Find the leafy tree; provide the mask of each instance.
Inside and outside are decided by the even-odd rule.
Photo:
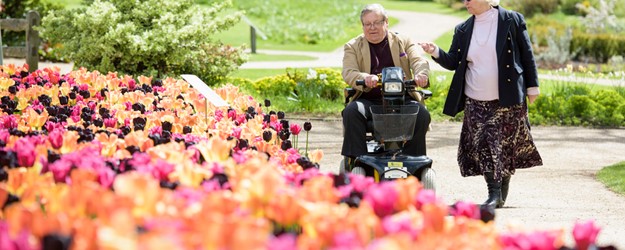
[[[84,67],[102,72],[117,72],[134,75],[148,75],[160,77],[184,74],[196,74],[210,85],[220,82],[232,71],[238,68],[245,60],[242,48],[233,48],[211,38],[214,34],[231,27],[239,21],[241,13],[223,14],[232,4],[230,0],[218,2],[207,8],[202,8],[191,0],[95,0],[89,6],[52,12],[43,18],[40,30],[41,36],[51,41],[63,44],[60,53],[80,67]]]

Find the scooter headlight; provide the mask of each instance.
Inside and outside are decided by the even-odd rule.
[[[388,82],[384,83],[384,92],[387,93],[402,93],[403,91],[403,83],[401,82]]]

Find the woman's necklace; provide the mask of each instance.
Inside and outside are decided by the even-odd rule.
[[[493,29],[493,27],[496,22],[495,21],[497,20],[493,20],[492,16],[493,15],[489,13],[488,19],[490,23],[489,30],[488,34],[486,38],[483,42],[480,42],[476,35],[472,37],[474,37],[477,44],[482,47],[485,46],[488,42]]]

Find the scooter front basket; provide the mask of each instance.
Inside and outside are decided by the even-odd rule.
[[[383,105],[373,105],[369,108],[372,114],[373,127],[374,131],[374,136],[377,140],[386,142],[405,141],[412,139],[414,132],[414,128],[416,123],[417,115],[419,111],[419,106],[413,105],[403,105],[399,106]]]

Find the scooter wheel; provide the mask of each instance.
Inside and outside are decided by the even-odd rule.
[[[354,167],[351,172],[352,174],[356,174],[364,176],[366,176],[366,173],[364,168],[360,167]]]
[[[429,167],[427,167],[422,170],[421,175],[420,181],[424,189],[432,190],[432,191],[436,192],[436,181],[435,183],[436,175],[435,170]]]
[[[344,173],[346,168],[345,167],[345,161],[343,158],[340,162],[339,169],[338,173],[341,174],[343,174]]]
[[[340,161],[339,170],[339,174],[343,174],[349,169],[350,159],[351,158],[346,157],[342,157],[344,158]]]

